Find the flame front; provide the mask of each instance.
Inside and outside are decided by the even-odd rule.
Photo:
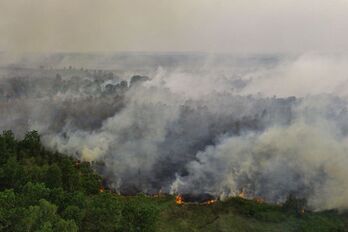
[[[181,195],[177,195],[175,200],[176,202],[176,204],[180,205],[184,204],[184,203],[183,199]]]
[[[265,200],[261,197],[258,196],[254,197],[254,200],[255,202],[260,204],[265,202]]]
[[[239,193],[238,195],[239,196],[237,197],[244,198],[245,200],[246,196],[244,189],[242,188]]]
[[[213,199],[211,200],[209,200],[205,203],[209,205],[216,203],[215,202],[217,201]]]
[[[99,187],[99,192],[102,193],[105,191],[104,187],[102,186]]]

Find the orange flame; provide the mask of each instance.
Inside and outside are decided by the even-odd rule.
[[[102,186],[99,187],[99,192],[102,193],[105,191],[104,187]]]
[[[184,203],[183,199],[181,195],[177,195],[175,199],[176,203],[176,204],[180,205],[184,204]]]
[[[263,203],[265,201],[262,197],[256,196],[255,198],[254,196],[254,201],[257,203]]]
[[[213,200],[209,200],[205,203],[209,205],[216,203],[216,200],[212,199]]]
[[[238,196],[238,197],[242,198],[246,198],[244,189],[242,188],[239,193]]]

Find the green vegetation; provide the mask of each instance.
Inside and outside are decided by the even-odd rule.
[[[199,231],[210,232],[234,232],[246,231],[251,232],[257,231],[274,232],[292,231],[296,232],[301,231],[301,232],[336,231],[347,231],[344,216],[334,211],[320,212],[298,212],[296,208],[285,208],[279,205],[275,205],[263,203],[258,203],[253,200],[248,200],[237,197],[231,198],[223,202],[218,202],[211,205],[204,205],[188,204],[180,206],[176,206],[173,202],[173,197],[168,197],[168,200],[162,200],[163,209],[161,213],[158,225],[157,230],[163,232],[172,232],[181,231],[194,232]]]
[[[35,131],[27,133],[23,140],[17,140],[11,131],[5,131],[0,136],[0,231],[55,231],[60,232],[87,231],[114,231],[145,232],[158,231],[162,232],[189,231],[311,231],[347,231],[346,219],[347,217],[334,211],[314,212],[302,211],[305,201],[291,196],[283,206],[261,203],[236,197],[210,205],[187,204],[181,205],[175,205],[174,196],[164,195],[157,197],[142,195],[127,197],[112,193],[108,191],[99,192],[102,178],[94,172],[89,163],[85,162],[79,162],[65,155],[45,149],[41,144],[39,134]]]
[[[60,232],[87,231],[154,231],[159,213],[156,202],[151,201],[145,196],[139,196],[128,198],[107,192],[99,192],[102,178],[94,172],[89,163],[85,162],[79,162],[65,155],[50,151],[44,148],[41,143],[39,134],[35,131],[27,133],[23,140],[17,141],[11,131],[4,131],[0,137],[0,231],[55,231]]]

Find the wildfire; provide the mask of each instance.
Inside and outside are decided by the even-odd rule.
[[[212,199],[213,200],[209,200],[205,203],[209,205],[216,203],[216,200]]]
[[[255,198],[254,196],[254,201],[257,203],[263,203],[265,201],[262,197],[256,196]]]
[[[181,205],[185,204],[184,203],[182,196],[180,194],[178,195],[177,195],[175,199],[176,203],[176,204]]]
[[[75,163],[75,167],[78,168],[80,167],[81,161],[79,160],[78,159]]]
[[[102,193],[105,191],[104,187],[102,186],[99,187],[99,192]]]
[[[242,198],[246,198],[246,195],[244,189],[242,188],[239,193],[238,196],[238,197]]]

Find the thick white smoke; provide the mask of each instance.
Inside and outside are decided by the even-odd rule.
[[[103,71],[72,68],[51,69],[31,69],[14,66],[6,67],[0,79],[0,129],[12,129],[19,135],[30,129],[39,130],[47,146],[94,163],[98,171],[106,177],[109,184],[118,191],[128,193],[144,192],[151,193],[158,191],[189,193],[208,193],[223,197],[235,195],[243,188],[250,197],[260,196],[270,201],[281,202],[290,194],[307,198],[310,206],[314,209],[347,208],[348,196],[348,181],[344,180],[348,173],[348,114],[346,93],[348,61],[345,56],[311,54],[297,57],[271,56],[244,57],[240,58],[226,55],[206,58],[195,55],[172,55],[144,56],[132,64],[126,55],[105,58],[124,63],[123,69]],[[45,65],[61,67],[64,60],[61,56],[45,59]],[[137,70],[141,74],[145,74],[149,77],[129,77],[138,62],[145,64],[144,70]],[[99,61],[97,66],[108,66]],[[156,68],[158,62],[163,68]],[[70,54],[69,61],[75,60]]]
[[[283,202],[290,192],[300,197],[306,197],[310,206],[315,209],[346,208],[348,195],[347,167],[348,163],[347,155],[348,149],[347,144],[330,123],[325,121],[320,121],[313,123],[302,120],[296,120],[289,126],[273,126],[260,133],[247,133],[240,136],[235,136],[224,138],[215,146],[208,146],[203,152],[198,152],[196,156],[197,160],[191,161],[187,166],[189,174],[178,178],[172,186],[175,192],[207,192],[218,196],[238,195],[242,188],[249,197],[262,196],[268,201]]]

